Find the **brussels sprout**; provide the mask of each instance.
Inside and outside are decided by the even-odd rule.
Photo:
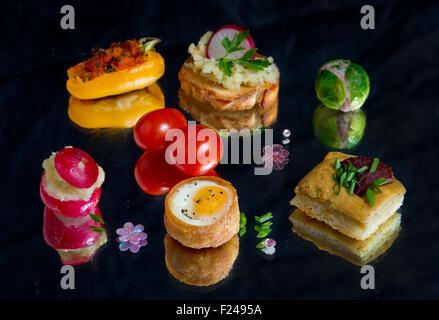
[[[319,141],[325,145],[333,148],[344,149],[352,148],[360,142],[364,134],[366,123],[366,115],[364,111],[360,110],[348,112],[343,112],[327,108],[320,103],[316,109],[315,109],[312,121],[313,130],[316,137]]]
[[[351,62],[348,60],[339,59],[329,61],[320,68],[315,83],[315,90],[318,98],[323,104],[329,108],[346,112],[358,109],[362,106],[368,96],[370,88],[369,82],[369,78],[366,72],[360,65]]]

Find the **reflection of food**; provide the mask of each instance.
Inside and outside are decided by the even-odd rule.
[[[320,142],[332,148],[347,149],[356,146],[361,140],[363,136],[366,124],[366,116],[364,111],[362,110],[347,112],[343,112],[327,108],[321,104],[315,109],[312,122],[314,134]]]
[[[175,185],[181,181],[182,181],[191,177],[178,170],[176,166],[168,164],[165,160],[165,156],[163,152],[154,153],[152,152],[145,152],[138,160],[136,163],[134,173],[135,179],[142,191],[150,195],[161,195],[166,193]],[[212,170],[204,175],[206,176],[217,176],[216,172]]]
[[[239,249],[239,239],[237,235],[233,236],[230,240],[220,246],[214,248],[194,249],[185,247],[168,235],[166,235],[164,240],[165,250],[165,259],[166,265],[170,273],[179,281],[186,284],[198,286],[207,286],[212,285],[222,280],[227,277],[237,257]]]
[[[368,96],[370,88],[369,82],[369,78],[366,72],[360,65],[351,62],[348,60],[338,59],[329,61],[322,66],[319,71],[315,83],[315,90],[318,98],[323,104],[329,108],[346,112],[358,109],[362,106]]]
[[[193,118],[208,126],[212,127],[218,130],[235,128],[239,130],[245,128],[252,129],[273,124],[276,119],[278,110],[279,71],[272,58],[268,58],[270,65],[260,70],[252,70],[238,63],[234,63],[229,76],[218,65],[218,59],[206,57],[206,47],[213,32],[207,32],[200,40],[197,46],[191,44],[189,48],[190,57],[185,62],[178,75],[181,87],[179,91],[180,107],[191,114]],[[257,54],[256,59],[267,59],[263,56]]]
[[[230,183],[222,179],[215,177],[195,177],[183,181],[174,186],[167,195],[165,201],[165,212],[164,221],[167,232],[175,239],[187,247],[196,248],[216,247],[221,245],[227,241],[239,231],[240,215],[236,191]]]
[[[164,107],[164,95],[158,84],[155,83],[144,89],[134,91],[120,95],[103,98],[95,100],[82,100],[78,99],[73,96],[70,97],[68,112],[69,118],[75,123],[81,127],[86,128],[126,128],[133,127],[141,116],[150,111]]]
[[[63,264],[75,265],[87,262],[95,255],[97,251],[107,240],[105,231],[101,232],[90,230],[90,226],[98,227],[102,227],[102,224],[95,221],[88,215],[81,218],[67,218],[52,211],[46,207],[44,213],[43,233],[46,243],[53,248],[56,249],[59,254]],[[91,212],[101,217],[100,209],[96,208]]]
[[[68,69],[68,74],[67,89],[71,95],[79,99],[94,99],[121,94],[135,90],[142,89],[152,84],[160,78],[164,72],[164,61],[160,54],[152,50],[157,40],[148,41],[142,39],[138,41],[132,40],[112,44],[111,47],[105,50],[101,49],[94,51],[91,58]]]
[[[97,206],[101,193],[101,186],[105,179],[105,174],[90,155],[83,151],[72,147],[67,147],[53,154],[43,161],[44,170],[40,186],[40,196],[46,207],[44,211],[43,236],[47,244],[57,250],[61,258],[63,264],[76,265],[86,262],[92,258],[98,250],[107,240],[100,211]]]
[[[293,223],[293,231],[303,238],[312,242],[320,249],[342,257],[354,264],[361,265],[365,265],[386,251],[391,245],[398,234],[400,229],[400,223],[401,215],[397,213],[394,214],[388,219],[369,237],[365,240],[357,240],[349,237],[344,234],[333,229],[326,224],[310,217],[298,208],[291,216],[290,219]]]
[[[293,230],[299,234],[317,244],[319,248],[338,254],[358,264],[365,264],[383,252],[382,248],[388,247],[399,229],[400,221],[400,215],[396,212],[402,204],[405,192],[403,185],[394,177],[390,168],[382,164],[377,167],[376,172],[372,172],[372,159],[361,157],[359,161],[354,160],[360,158],[337,152],[329,152],[323,162],[318,165],[300,181],[295,190],[296,195],[290,203],[298,208],[290,218],[294,225]],[[337,171],[345,170],[350,163],[359,165],[351,170],[360,170],[356,172],[348,179],[343,179],[341,186],[334,179]],[[379,192],[375,193],[373,203],[363,194],[356,192],[360,190],[373,189],[377,191],[378,186],[373,183],[382,180],[379,185]],[[366,170],[359,168],[366,159],[369,165]],[[335,170],[334,165],[340,160],[339,169]],[[349,183],[353,183],[352,188],[348,189]],[[354,182],[358,179],[358,184]],[[367,182],[367,186],[362,184]]]

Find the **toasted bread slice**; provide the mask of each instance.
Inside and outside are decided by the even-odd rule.
[[[262,126],[269,126],[274,123],[277,117],[278,107],[278,99],[279,81],[276,83],[267,83],[257,86],[246,86],[242,85],[239,90],[234,90],[228,89],[200,75],[192,70],[188,65],[193,62],[190,56],[181,69],[178,75],[181,87],[179,94],[181,108],[191,113],[194,119],[201,122],[203,121],[217,129],[230,129],[234,128],[239,129],[245,128],[252,129]],[[243,117],[242,121],[230,121],[239,117]],[[238,111],[252,111],[249,113],[234,113]]]
[[[277,112],[277,108],[272,109],[264,113],[260,107],[255,107],[249,110],[227,111],[220,111],[209,104],[198,100],[195,98],[189,95],[183,90],[179,88],[179,97],[180,107],[187,112],[191,114],[194,119],[207,126],[214,128],[218,130],[223,129],[230,129],[234,128],[238,130],[246,128],[257,128],[270,125],[276,118]]]

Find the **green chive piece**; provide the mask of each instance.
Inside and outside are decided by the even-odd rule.
[[[91,226],[90,225],[89,230],[99,232],[103,232],[104,230],[104,228],[100,227]]]
[[[355,176],[355,172],[349,172],[349,173],[346,178],[346,182],[350,182]]]
[[[334,165],[334,169],[337,170],[341,167],[341,164],[338,158],[336,158]]]
[[[374,158],[374,159],[370,168],[369,173],[374,173],[376,170],[379,163],[379,159],[378,158]]]
[[[104,224],[104,222],[101,217],[95,214],[91,214],[91,213],[89,214],[93,221],[94,220],[96,222]]]
[[[255,220],[260,223],[262,223],[272,218],[273,216],[271,212],[269,212],[259,217],[257,216],[255,216]]]
[[[335,175],[334,173],[333,178],[335,181],[338,181],[338,177],[336,173]]]
[[[380,178],[372,182],[371,186],[378,187],[386,183],[387,181],[388,180],[384,178]]]
[[[375,197],[373,191],[369,188],[368,187],[366,194],[367,199],[371,207],[373,207],[375,202]]]
[[[247,219],[244,213],[241,213],[240,218],[240,228],[242,228],[246,225]]]
[[[269,227],[273,224],[272,223],[271,221],[268,221],[266,222],[261,225],[261,229],[266,229],[271,228]]]
[[[270,229],[263,229],[257,234],[257,238],[263,238],[267,236],[267,235],[271,233],[272,230]]]
[[[380,188],[376,186],[371,186],[369,187],[374,193],[379,194],[383,193],[382,192]]]
[[[262,230],[261,227],[256,225],[257,226],[254,226],[255,231],[260,232]]]
[[[334,186],[334,193],[338,195],[340,191],[341,187],[338,183]]]
[[[366,166],[364,166],[359,169],[355,171],[358,173],[362,173],[368,169],[370,167]]]
[[[356,181],[354,180],[353,182],[352,180],[349,190],[350,195],[353,195],[355,186],[356,185]]]
[[[344,171],[342,170],[344,169],[340,168],[337,173],[337,176],[340,177]]]
[[[265,240],[266,239],[263,240],[257,244],[256,248],[260,249],[265,248],[265,242],[264,244]]]
[[[239,233],[240,237],[243,236],[246,232],[246,227],[245,226],[241,228]]]
[[[354,166],[349,162],[349,164],[347,170],[349,172],[355,172],[356,170]]]
[[[343,185],[345,181],[347,173],[345,172],[341,175],[340,180],[340,185]]]

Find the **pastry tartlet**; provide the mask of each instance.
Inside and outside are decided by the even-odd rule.
[[[238,255],[239,249],[239,239],[236,234],[229,240],[220,246],[213,248],[195,249],[186,247],[181,244],[170,236],[166,235],[164,239],[165,253],[165,263],[170,274],[175,278],[181,282],[189,285],[200,286],[209,286],[215,284],[224,279],[228,276]]]
[[[205,176],[200,176],[187,179],[174,186],[167,195],[165,201],[165,209],[164,222],[166,230],[171,237],[180,242],[184,246],[197,249],[220,246],[232,238],[235,234],[239,232],[240,214],[238,203],[238,197],[235,189],[229,182],[217,177]]]

